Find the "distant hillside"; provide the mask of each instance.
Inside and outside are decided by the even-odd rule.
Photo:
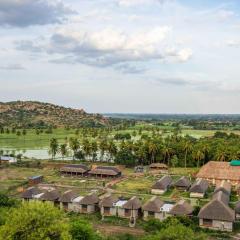
[[[96,127],[105,126],[108,124],[108,120],[99,114],[90,114],[86,113],[83,109],[76,109],[68,108],[52,104],[33,101],[15,101],[13,102],[0,103],[0,126],[5,126],[14,127],[37,128],[35,127],[42,128],[53,126],[60,127]]]

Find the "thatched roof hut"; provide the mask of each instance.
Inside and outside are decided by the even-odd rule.
[[[233,222],[235,219],[235,212],[226,204],[221,200],[223,195],[221,193],[222,197],[218,192],[218,197],[217,197],[213,199],[208,203],[202,207],[198,215],[199,218],[202,219],[217,220],[222,221]]]
[[[152,189],[160,189],[164,190],[168,188],[171,184],[172,182],[172,178],[170,176],[166,175],[164,176],[159,180],[152,186]]]
[[[118,200],[119,199],[111,195],[110,195],[105,197],[100,201],[99,206],[102,207],[110,207],[108,208],[114,207],[115,204]]]
[[[143,205],[142,209],[144,210],[142,211],[154,212],[158,213],[161,212],[161,208],[164,204],[164,202],[159,199],[159,198],[155,196],[153,197]]]
[[[135,196],[133,197],[125,203],[122,207],[122,208],[132,210],[137,210],[141,208],[141,203],[139,199]]]
[[[107,176],[112,177],[121,176],[121,172],[118,168],[110,166],[97,166],[97,167],[88,172],[91,175],[107,177]]]
[[[198,193],[204,193],[208,190],[209,184],[207,180],[201,179],[197,179],[193,184],[190,189],[189,191],[191,192]]]
[[[22,194],[21,197],[25,199],[32,199],[34,195],[37,195],[43,192],[43,191],[36,187],[31,187],[27,188]]]
[[[42,201],[58,201],[60,197],[60,194],[58,190],[54,189],[46,191],[45,192],[40,198]]]
[[[59,202],[66,203],[71,203],[73,200],[74,199],[78,197],[78,194],[72,190],[68,190],[62,194],[59,199]]]
[[[240,183],[240,166],[231,166],[229,162],[223,162],[213,161],[209,161],[208,163],[203,166],[200,170],[197,175],[197,178],[202,178],[212,182],[214,184],[218,184],[216,183],[223,181],[221,180],[226,180],[230,181],[232,185],[236,185],[236,184]]]
[[[99,203],[99,199],[97,195],[98,194],[92,193],[91,193],[87,195],[80,200],[79,204],[82,205],[94,205]]]
[[[89,170],[88,166],[81,164],[68,164],[70,165],[66,165],[60,168],[60,172],[62,173],[66,173],[81,174],[87,173]]]
[[[153,163],[149,165],[149,169],[152,170],[168,170],[168,166],[166,164],[160,163]]]
[[[175,204],[170,211],[169,214],[174,215],[181,215],[179,216],[187,215],[191,215],[193,211],[193,207],[185,200],[181,200]]]
[[[181,177],[181,178],[177,180],[174,184],[175,187],[178,188],[188,189],[191,185],[191,183],[188,177],[184,176]]]

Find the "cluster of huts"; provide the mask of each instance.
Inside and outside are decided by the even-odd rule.
[[[230,198],[232,186],[230,182],[225,180],[220,181],[219,181],[215,188],[210,201],[201,208],[198,215],[199,221],[199,226],[205,228],[214,229],[224,231],[233,231],[233,224],[235,221],[240,219],[240,200],[236,205],[234,211],[229,205]],[[165,193],[170,187],[174,187],[181,191],[189,191],[191,198],[203,198],[205,195],[209,187],[209,182],[205,179],[197,179],[192,185],[189,179],[184,176],[177,180],[178,181],[173,182],[171,176],[165,175],[152,186],[151,193],[161,195]],[[187,214],[184,215],[188,215],[191,213]]]
[[[64,166],[60,168],[60,173],[66,176],[91,176],[89,177],[113,178],[120,177],[122,174],[120,170],[118,168],[110,166],[98,166],[94,167],[91,169],[87,166],[83,164],[70,164],[68,165],[64,165]]]
[[[90,214],[99,211],[103,218],[109,216],[117,216],[122,218],[126,218],[130,219],[130,223],[134,226],[138,218],[142,217],[146,220],[150,218],[155,218],[161,220],[163,220],[169,216],[184,215],[192,215],[193,208],[186,200],[181,200],[175,204],[171,203],[166,203],[161,200],[156,196],[153,197],[143,205],[139,198],[135,196],[129,199],[118,198],[112,195],[108,194],[102,197],[93,192],[85,196],[80,196],[72,190],[68,190],[61,194],[59,191],[54,188],[46,189],[41,189],[36,186],[34,187],[30,187],[22,193],[22,197],[25,201],[36,200],[46,202],[50,202],[59,207],[67,211],[71,211],[79,213],[86,213]]]

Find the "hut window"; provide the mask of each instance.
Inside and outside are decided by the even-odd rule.
[[[87,205],[82,205],[82,209],[83,211],[87,211]]]
[[[104,207],[104,213],[109,214],[110,212],[110,207]]]
[[[150,211],[148,213],[149,216],[154,216],[154,212]]]
[[[210,219],[203,219],[203,225],[206,226],[212,226],[212,220]]]

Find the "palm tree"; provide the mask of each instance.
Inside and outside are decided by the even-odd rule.
[[[77,138],[70,138],[69,141],[69,145],[71,149],[73,152],[73,160],[75,160],[75,155],[79,149],[80,148],[80,144]]]
[[[57,139],[56,138],[52,138],[50,141],[50,147],[49,152],[52,156],[52,161],[56,155],[57,154],[59,145]]]
[[[184,160],[185,170],[187,166],[187,157],[188,153],[192,150],[192,145],[190,141],[186,141],[184,147],[185,154],[184,156]]]
[[[64,159],[64,158],[67,154],[67,144],[65,143],[66,144],[61,144],[60,147],[60,152],[62,156],[63,161]]]
[[[193,152],[193,157],[196,161],[197,159],[197,166],[199,169],[199,165],[200,161],[204,159],[204,157],[205,157],[203,152],[199,149],[198,149],[194,151]]]
[[[148,146],[148,152],[151,156],[151,163],[155,162],[155,160],[158,149],[157,145],[154,143],[149,143]]]

